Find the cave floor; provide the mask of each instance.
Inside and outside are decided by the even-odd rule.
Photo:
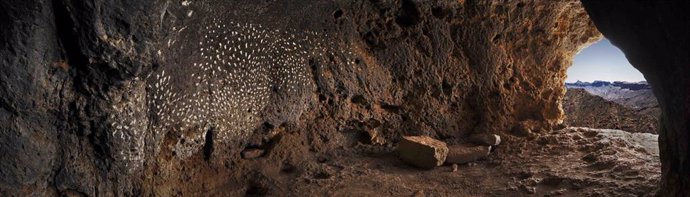
[[[275,179],[269,183],[262,183],[262,188],[251,188],[236,192],[245,194],[250,193],[283,196],[471,196],[652,196],[660,178],[660,165],[657,144],[657,136],[652,134],[634,134],[618,130],[612,130],[581,128],[567,128],[526,138],[505,136],[502,144],[496,147],[489,157],[473,163],[459,165],[457,171],[453,172],[450,165],[441,166],[431,170],[422,170],[411,167],[398,160],[393,152],[369,152],[365,153],[350,151],[324,161],[317,162],[311,169],[298,174]],[[216,194],[230,194],[225,191]]]

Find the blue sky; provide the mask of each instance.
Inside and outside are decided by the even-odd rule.
[[[579,52],[576,56],[571,67],[567,71],[568,76],[565,82],[574,82],[578,80],[589,82],[596,80],[613,81],[623,81],[636,82],[645,80],[642,74],[629,63],[622,52],[616,47],[610,43],[610,41],[604,38]]]

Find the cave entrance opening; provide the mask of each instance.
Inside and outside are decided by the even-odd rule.
[[[616,129],[634,133],[649,133],[656,134],[658,119],[660,112],[658,103],[650,87],[641,73],[630,64],[620,49],[604,38],[580,51],[575,57],[572,66],[568,68],[566,83],[567,92],[564,101],[564,108],[566,115],[566,124],[571,126],[607,129]]]
[[[612,162],[610,167],[594,170],[611,174],[615,182],[625,183],[629,180],[618,178],[627,173],[639,173],[639,179],[644,179],[652,183],[661,180],[661,168],[658,131],[659,120],[661,110],[651,87],[640,72],[630,64],[623,52],[607,39],[603,38],[581,50],[574,58],[572,64],[567,71],[567,77],[565,81],[566,92],[562,103],[565,114],[564,122],[569,128],[585,132],[599,143],[606,144],[606,148],[594,148],[587,157],[581,159],[591,167],[598,168],[597,165],[603,162]],[[651,191],[658,186],[654,184],[641,184],[637,186],[643,191]],[[612,155],[617,159],[606,159]]]

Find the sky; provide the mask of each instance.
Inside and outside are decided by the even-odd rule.
[[[609,42],[611,41],[604,38],[579,52],[576,56],[571,67],[568,69],[566,82],[575,82],[579,80],[585,82],[591,82],[595,80],[614,81],[623,81],[634,82],[645,81],[643,75],[631,65],[620,50]]]

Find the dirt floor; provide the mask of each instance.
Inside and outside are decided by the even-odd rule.
[[[357,145],[353,151],[342,150],[327,156],[316,157],[316,161],[305,165],[275,167],[279,172],[263,172],[261,180],[252,175],[247,176],[253,180],[248,187],[229,187],[217,188],[206,194],[215,195],[321,196],[652,196],[660,177],[660,167],[657,140],[657,135],[642,133],[630,133],[618,130],[579,128],[571,128],[540,134],[525,138],[505,136],[502,144],[496,147],[489,157],[473,163],[459,165],[457,172],[452,172],[452,165],[446,165],[430,170],[421,170],[404,164],[395,156],[394,147],[379,148],[368,145]],[[254,168],[271,168],[263,165],[276,165],[259,161],[252,164]]]

